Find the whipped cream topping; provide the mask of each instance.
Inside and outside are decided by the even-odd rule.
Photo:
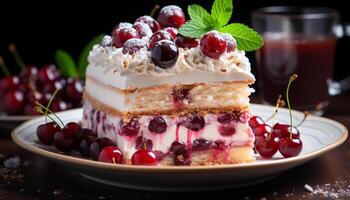
[[[233,52],[225,53],[217,59],[214,59],[203,55],[199,47],[188,49],[179,48],[179,56],[176,64],[172,67],[168,69],[163,69],[154,65],[151,59],[151,52],[144,48],[132,55],[122,53],[122,48],[116,48],[107,44],[110,40],[110,36],[105,36],[101,45],[95,45],[89,55],[88,59],[90,66],[88,67],[103,67],[106,69],[113,69],[113,72],[122,75],[126,75],[130,74],[137,75],[145,75],[147,74],[157,76],[165,76],[185,72],[199,71],[206,72],[212,72],[223,74],[232,74],[239,72],[246,74],[252,80],[254,80],[254,76],[250,72],[250,64],[248,59],[245,55],[245,52],[237,50]],[[147,38],[143,39],[147,41]]]

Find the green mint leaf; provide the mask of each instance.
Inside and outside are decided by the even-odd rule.
[[[99,44],[102,40],[104,36],[105,35],[102,34],[95,36],[90,42],[86,44],[81,53],[79,57],[78,64],[78,74],[79,78],[83,79],[85,76],[86,66],[87,68],[88,63],[87,58],[89,54],[90,51],[95,44]]]
[[[218,21],[211,16],[204,8],[199,5],[195,5],[197,4],[188,6],[188,12],[191,19],[191,20],[196,22],[197,23],[202,23],[206,28],[209,27],[214,27],[218,25]]]
[[[55,52],[55,60],[63,76],[68,77],[78,77],[78,73],[77,72],[75,63],[73,59],[66,51],[59,49]]]
[[[248,51],[252,51],[257,49],[263,46],[263,38],[255,31],[247,26],[243,24],[237,23],[232,23],[221,28],[219,31],[227,33],[229,33],[236,39],[237,43],[237,48],[240,50]]]
[[[211,16],[217,20],[219,24],[220,28],[221,27],[227,24],[232,16],[233,4],[232,0],[215,0],[212,6],[211,12]]]
[[[211,28],[203,24],[203,23],[191,20],[189,21],[188,21],[180,27],[179,32],[181,35],[192,38],[198,38],[205,34],[207,32],[211,30]]]

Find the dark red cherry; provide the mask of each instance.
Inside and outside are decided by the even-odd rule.
[[[262,124],[258,126],[252,130],[255,136],[262,136],[266,133],[269,133],[267,134],[271,133],[272,129],[271,126],[270,126],[266,124]]]
[[[137,119],[136,118],[132,118],[129,122],[123,122],[119,131],[119,134],[124,136],[128,136],[130,137],[135,136],[139,133],[140,127],[140,125]]]
[[[81,155],[88,157],[89,157],[90,147],[93,141],[94,142],[97,138],[97,134],[95,133],[90,129],[82,128],[79,135],[79,140],[80,142],[78,150],[79,151]]]
[[[132,38],[139,38],[139,35],[137,31],[133,28],[127,27],[123,27],[125,28],[120,28],[113,30],[112,35],[112,43],[114,47],[119,48],[123,47],[124,43],[128,40]]]
[[[181,166],[191,165],[191,162],[190,153],[187,149],[183,148],[181,149],[180,149],[175,152],[174,153],[174,165]]]
[[[265,124],[264,120],[260,117],[258,116],[252,116],[249,121],[249,126],[253,129],[257,127],[262,124]]]
[[[217,59],[218,58],[226,51],[227,47],[227,43],[225,38],[217,31],[210,31],[203,36],[200,41],[200,47],[203,54],[209,57]]]
[[[164,30],[160,30],[156,32],[151,36],[149,43],[149,48],[151,49],[155,46],[158,41],[165,40],[173,41],[174,40],[171,34]]]
[[[183,36],[179,34],[178,34],[175,39],[175,43],[178,47],[185,48],[189,48],[187,49],[198,47],[199,43],[195,38],[190,38]]]
[[[173,67],[176,63],[179,55],[179,51],[177,47],[174,42],[167,40],[161,40],[156,43],[154,48],[151,51],[151,58],[153,63],[157,66],[161,68],[166,69]]]
[[[18,89],[20,84],[19,78],[16,76],[7,76],[1,79],[0,80],[0,94],[4,94],[9,91],[13,91]]]
[[[227,113],[222,113],[217,117],[217,121],[222,124],[230,123],[233,119],[234,121],[234,117],[233,113],[225,112]]]
[[[231,136],[236,133],[235,125],[231,123],[228,123],[220,125],[218,130],[221,135],[224,136]]]
[[[277,123],[273,126],[272,130],[272,134],[274,137],[285,138],[289,138],[290,136],[290,125],[286,124]],[[300,138],[300,134],[299,130],[295,127],[292,127],[292,139],[296,139]]]
[[[178,33],[178,29],[173,27],[167,27],[162,30],[164,30],[171,34],[173,38],[177,38],[176,37]]]
[[[36,79],[36,77],[38,73],[38,68],[34,65],[27,65],[26,68],[23,69],[20,73],[21,82],[25,82],[26,83],[31,79]]]
[[[36,102],[38,102],[42,103],[43,99],[43,95],[39,92],[34,90],[27,92],[25,96],[25,100],[30,103],[33,104]]]
[[[145,37],[151,37],[153,33],[153,32],[149,25],[143,22],[135,22],[133,26],[133,27],[138,33],[140,37],[140,38]]]
[[[64,89],[64,94],[65,98],[69,100],[74,102],[75,101],[81,101],[83,92],[83,85],[82,81],[77,79],[69,78],[67,81],[66,85]]]
[[[303,144],[301,140],[299,138],[295,139],[286,138],[282,138],[279,142],[279,144],[278,148],[280,153],[286,158],[293,157],[299,155],[302,150],[303,146]]]
[[[214,147],[219,150],[223,150],[226,149],[226,145],[224,141],[222,140],[216,140],[214,143]]]
[[[99,155],[102,150],[103,149],[108,146],[116,146],[109,138],[105,137],[101,137],[95,140],[95,141],[91,143],[90,147],[89,156],[94,160],[98,160]]]
[[[153,32],[155,32],[161,29],[160,25],[155,19],[150,16],[144,15],[146,16],[142,16],[136,19],[135,23],[138,22],[142,22],[148,24]]]
[[[40,69],[39,68],[38,75],[37,79],[39,83],[37,84],[43,84],[43,85],[53,81],[59,78],[59,72],[57,68],[54,64],[50,64],[46,65]]]
[[[69,107],[67,103],[61,100],[57,99],[58,100],[54,100],[51,105],[50,108],[53,112],[58,112],[63,111],[68,109]]]
[[[130,39],[126,42],[125,43],[122,51],[124,55],[125,54],[129,53],[128,54],[132,55],[140,50],[140,49],[145,48],[147,47],[147,43],[144,40],[136,38],[131,38],[133,39]]]
[[[27,102],[29,103],[26,103],[24,106],[23,113],[26,115],[38,115],[38,111],[37,113],[35,109],[35,104],[31,103]]]
[[[205,121],[203,117],[197,114],[193,114],[188,116],[183,124],[185,127],[193,131],[198,131],[204,128],[205,124]]]
[[[154,152],[148,150],[142,149],[137,151],[133,154],[131,159],[132,165],[147,165],[154,166],[158,164],[158,161],[156,156]]]
[[[159,116],[154,117],[149,123],[149,127],[148,125],[149,132],[150,131],[154,133],[164,133],[166,131],[167,127],[166,121],[161,117]]]
[[[143,136],[139,136],[136,140],[136,149],[139,150],[144,149],[148,150],[152,150],[153,146],[153,144],[152,140],[144,138]]]
[[[3,98],[4,98],[2,104],[2,109],[7,113],[12,115],[15,114],[19,114],[22,110],[24,107],[24,96],[22,92],[18,91],[10,91],[8,92],[7,92]]]
[[[99,155],[98,161],[99,160],[101,162],[105,162],[109,163],[120,164],[123,162],[123,155],[122,153],[117,147],[113,146],[108,146],[104,148],[103,148]]]
[[[185,144],[179,141],[174,141],[171,145],[169,151],[174,153],[175,152],[176,152],[181,149],[184,149],[185,148]]]
[[[61,90],[63,87],[62,82],[58,80],[54,81],[53,81],[45,83],[42,87],[41,92],[44,93],[49,93],[51,94],[55,92],[55,90]]]
[[[53,142],[54,146],[60,151],[67,153],[74,149],[78,147],[78,136],[81,128],[79,124],[72,122],[70,122],[62,129],[54,135],[54,139]]]
[[[199,139],[194,140],[192,144],[192,150],[195,151],[208,150],[211,146],[212,143],[209,141],[203,138],[199,138]]]
[[[185,23],[186,19],[185,20],[185,15],[181,8],[177,6],[173,5],[169,5],[162,8],[160,11],[157,19],[161,26],[166,27],[173,27],[178,28],[183,24]]]
[[[237,46],[237,45],[236,41],[231,34],[226,33],[224,34],[223,35],[227,42],[227,52],[232,52],[236,50]]]
[[[36,133],[38,138],[41,143],[46,144],[50,144],[53,142],[54,136],[55,134],[61,130],[60,126],[55,122],[47,122],[49,123],[39,125],[36,130]]]
[[[263,157],[269,158],[273,156],[277,151],[279,146],[279,143],[278,138],[272,138],[261,136],[257,136],[255,142],[255,150]]]

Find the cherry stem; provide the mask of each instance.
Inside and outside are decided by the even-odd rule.
[[[6,65],[2,56],[0,56],[0,67],[3,72],[5,76],[10,76],[11,75],[9,71],[7,66]]]
[[[10,45],[9,43],[8,49],[12,54],[15,60],[18,65],[22,70],[26,68],[26,66],[22,59],[18,53],[17,49],[16,48],[15,44],[11,43]]]
[[[112,160],[114,164],[118,164],[115,162],[115,157],[112,157]]]
[[[264,121],[266,122],[272,119],[277,115],[279,107],[283,107],[285,103],[281,98],[283,97],[280,95],[279,94],[277,101],[276,100],[275,110],[273,114],[267,119]]]
[[[306,119],[310,114],[308,111],[304,111],[304,115],[303,119],[299,122],[299,124],[294,127],[298,127],[302,125]]]
[[[37,105],[35,108],[35,111],[46,116],[44,117],[47,117],[51,119],[51,120],[58,124],[60,123],[57,123],[57,121],[49,115],[46,115],[45,114],[41,109],[42,109],[41,106]],[[46,122],[47,124],[47,119]]]
[[[59,121],[62,125],[64,128],[64,124],[62,120],[53,112],[49,109],[38,102],[36,100],[35,104],[42,109],[43,109],[46,111],[44,112],[43,113],[41,109],[41,112],[39,113],[46,115],[44,116],[51,118],[49,119],[53,119],[49,116],[48,111],[51,115],[52,113]],[[55,120],[54,121],[57,123]]]
[[[59,90],[60,89],[56,89],[49,100],[49,101],[46,107],[47,108],[49,109],[58,92]],[[48,111],[47,109],[45,112],[45,117],[47,115]]]
[[[151,11],[150,16],[153,17],[155,16],[153,15],[155,15],[157,11],[160,7],[159,5],[155,5]]]
[[[290,134],[290,139],[292,139],[292,113],[290,104],[289,93],[290,87],[292,82],[298,77],[297,74],[293,74],[289,79],[286,92],[286,98],[289,112],[290,118],[290,130],[289,128]]]

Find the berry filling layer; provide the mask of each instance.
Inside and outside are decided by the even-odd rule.
[[[250,155],[254,140],[254,135],[249,127],[248,122],[250,116],[248,112],[238,113],[240,112],[229,112],[218,114],[210,114],[200,115],[196,113],[192,113],[182,116],[177,117],[164,115],[162,116],[141,116],[137,118],[128,119],[122,119],[117,116],[113,116],[93,108],[89,103],[85,102],[84,106],[83,127],[91,129],[98,134],[98,137],[108,137],[116,144],[123,154],[127,164],[129,163],[134,153],[139,150],[151,150],[156,153],[157,161],[167,160],[168,165],[190,165],[192,160],[192,155],[196,155],[202,152],[211,152],[211,159],[215,164],[216,156],[222,157],[221,152],[226,152],[236,148],[246,148]],[[230,156],[228,152],[225,156]]]

